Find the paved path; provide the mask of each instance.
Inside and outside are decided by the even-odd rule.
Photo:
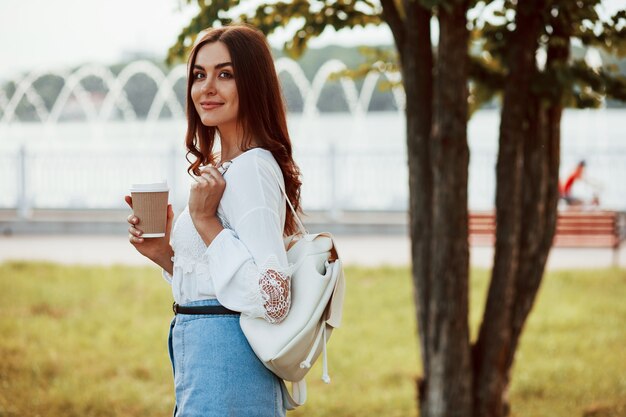
[[[138,254],[124,236],[110,235],[85,236],[81,235],[19,235],[0,237],[0,262],[13,259],[32,260],[45,260],[67,264],[86,264],[107,265],[111,264],[148,265],[150,261]],[[377,266],[385,264],[395,266],[409,264],[410,254],[410,243],[407,237],[399,235],[337,235],[336,239],[339,252],[347,265]],[[612,251],[608,249],[570,249],[558,248],[552,250],[548,263],[548,269],[589,268],[611,267],[612,263]],[[493,249],[489,247],[473,247],[471,251],[471,262],[473,266],[488,267],[492,264]],[[626,269],[626,244],[619,253],[619,266]]]

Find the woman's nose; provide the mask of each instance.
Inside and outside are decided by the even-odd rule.
[[[213,79],[207,78],[202,88],[203,92],[210,94],[215,94],[215,83]]]

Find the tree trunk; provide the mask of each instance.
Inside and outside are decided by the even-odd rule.
[[[531,87],[532,76],[536,71],[535,56],[542,23],[543,8],[540,0],[532,0],[518,5],[516,20],[516,28],[512,35],[507,63],[509,71],[505,88],[500,130],[499,150],[497,166],[496,211],[496,238],[493,271],[483,318],[478,338],[473,350],[474,366],[474,415],[482,417],[498,417],[508,414],[508,403],[506,399],[509,377],[509,359],[514,353],[511,324],[513,315],[512,311],[515,304],[517,278],[520,267],[520,244],[528,234],[522,232],[522,219],[525,211],[523,190],[536,185],[522,186],[524,180],[536,180],[533,166],[524,171],[525,140],[531,136],[532,112],[529,108],[532,102]],[[536,210],[533,215],[541,215]]]
[[[516,279],[516,294],[511,324],[512,334],[512,348],[507,361],[509,369],[513,366],[514,356],[524,324],[533,306],[544,272],[545,266],[555,233],[557,220],[558,190],[558,174],[560,159],[560,123],[563,109],[560,94],[552,102],[535,96],[532,108],[535,117],[531,124],[532,131],[537,133],[530,136],[525,143],[524,184],[523,229],[520,254],[520,264]],[[548,51],[546,67],[550,70],[565,64],[569,56],[570,42],[563,23],[556,20],[552,23],[553,33]],[[507,381],[507,386],[510,380],[510,376]]]
[[[425,339],[428,368],[420,409],[422,417],[447,416],[471,417],[472,405],[472,381],[468,318],[468,279],[469,265],[467,187],[469,153],[467,141],[468,97],[468,45],[469,35],[466,25],[467,2],[461,1],[439,9],[440,36],[436,66],[434,101],[434,121],[432,133],[433,195],[432,237],[430,250],[431,268],[431,280],[428,284],[427,304],[428,328],[422,331]]]
[[[406,11],[408,21],[414,22],[407,29],[407,35],[402,54],[403,80],[406,93],[407,145],[410,196],[409,207],[413,287],[414,302],[417,310],[417,324],[420,343],[420,351],[423,367],[423,375],[429,375],[429,354],[426,338],[429,329],[428,304],[430,283],[432,279],[430,249],[432,237],[432,199],[433,187],[430,132],[432,124],[433,76],[432,68],[433,62],[430,29],[431,12],[415,2]],[[418,404],[426,385],[426,378],[420,378],[417,385]]]
[[[404,18],[402,18],[393,0],[381,0],[384,18],[392,29],[399,54],[404,88],[406,95],[407,149],[409,176],[409,229],[411,241],[413,292],[414,301],[417,311],[417,328],[419,336],[423,375],[417,382],[418,405],[422,403],[427,384],[427,377],[430,373],[429,348],[427,337],[431,324],[428,309],[432,277],[430,252],[432,239],[433,193],[433,175],[431,141],[433,102],[433,57],[430,28],[431,10],[423,7],[417,2],[404,2]]]
[[[420,416],[500,417],[508,413],[506,394],[510,380],[509,375],[520,334],[538,290],[556,225],[556,212],[561,106],[555,102],[547,108],[531,94],[531,82],[535,69],[535,53],[547,6],[542,0],[530,0],[519,5],[507,63],[510,69],[504,94],[497,173],[496,208],[497,222],[494,267],[484,316],[476,345],[470,350],[468,318],[468,284],[469,268],[467,182],[469,153],[466,133],[468,113],[467,100],[468,63],[467,51],[469,36],[466,26],[467,1],[458,1],[439,7],[440,38],[436,63],[434,92],[431,88],[433,62],[429,26],[430,12],[415,2],[403,2],[404,14],[399,13],[394,0],[381,0],[384,17],[392,30],[399,52],[407,101],[407,140],[410,194],[410,230],[412,245],[414,291],[424,376],[419,382],[419,400]]]

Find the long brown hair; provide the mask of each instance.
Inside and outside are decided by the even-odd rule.
[[[232,25],[224,27],[207,29],[199,34],[188,60],[188,75],[186,101],[188,126],[186,135],[187,159],[190,163],[188,170],[189,174],[199,175],[199,165],[214,164],[216,160],[213,150],[218,128],[203,125],[196,110],[191,97],[191,89],[193,81],[193,68],[199,49],[206,44],[220,41],[228,48],[235,73],[235,80],[239,98],[238,122],[242,126],[244,137],[243,150],[250,149],[253,133],[258,146],[271,152],[280,167],[284,178],[286,194],[296,211],[300,213],[300,172],[292,157],[292,147],[287,127],[285,106],[273,60],[266,38],[260,31],[245,25]],[[297,232],[297,226],[291,210],[286,208],[285,236]],[[189,154],[195,155],[195,161],[190,160]]]

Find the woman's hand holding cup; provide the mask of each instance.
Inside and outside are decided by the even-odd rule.
[[[165,234],[163,237],[151,238],[142,238],[143,232],[139,227],[140,219],[134,214],[128,215],[127,222],[130,224],[129,229],[129,241],[135,247],[139,253],[165,268],[163,264],[171,264],[171,258],[173,255],[173,251],[170,245],[170,236],[174,215],[172,205],[168,203],[167,210],[167,217]],[[131,209],[133,208],[132,197],[128,195],[124,199]]]

